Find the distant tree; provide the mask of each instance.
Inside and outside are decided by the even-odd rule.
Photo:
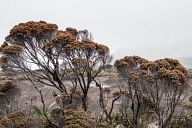
[[[21,95],[21,89],[16,88],[16,86],[13,82],[9,81],[5,81],[1,80],[0,85],[0,105],[1,103],[0,110],[0,114],[1,116],[4,115],[8,114],[17,110],[18,108],[18,102],[19,98]]]
[[[79,31],[73,28],[68,28],[64,31],[59,31],[57,25],[48,23],[41,21],[37,22],[31,21],[26,23],[21,23],[15,26],[10,30],[10,34],[6,37],[5,42],[1,47],[1,51],[3,56],[1,66],[8,71],[14,71],[18,73],[23,73],[30,78],[45,85],[50,86],[57,88],[60,92],[65,93],[69,93],[63,80],[66,78],[70,79],[73,85],[79,85],[83,94],[82,99],[85,111],[87,107],[86,101],[88,91],[91,83],[95,78],[105,67],[105,65],[109,64],[111,60],[111,56],[108,47],[104,45],[98,44],[92,41],[92,36],[87,30]],[[41,72],[32,69],[31,66],[41,70]]]
[[[130,108],[129,108],[129,104],[125,110],[126,114],[127,109],[132,109],[132,118],[133,122],[132,126],[135,128],[139,127],[138,121],[141,114],[141,109],[143,105],[145,110],[149,109],[155,113],[155,121],[157,121],[160,128],[165,128],[169,127],[177,106],[183,98],[184,91],[187,87],[187,73],[184,67],[176,60],[168,58],[164,59],[157,60],[153,62],[144,59],[136,56],[129,56],[119,60],[115,61],[115,67],[117,68],[120,77],[127,87],[126,91],[128,92],[127,100],[131,101]]]

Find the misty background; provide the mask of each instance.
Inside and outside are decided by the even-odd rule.
[[[166,57],[170,57],[178,59],[187,67],[192,67],[192,53],[191,49],[192,35],[192,0],[118,0],[49,0],[0,0],[0,43],[3,43],[5,35],[8,35],[10,29],[15,25],[22,22],[43,20],[50,23],[54,23],[58,25],[60,29],[64,29],[67,27],[74,27],[78,29],[86,29],[92,32],[96,42],[107,45],[110,49],[115,59],[129,55],[137,55],[152,60]]]

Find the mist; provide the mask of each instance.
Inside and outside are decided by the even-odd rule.
[[[1,0],[0,10],[1,12],[0,16],[1,18],[0,26],[1,30],[0,35],[0,42],[3,43],[4,39],[8,34],[10,29],[15,25],[21,22],[26,22],[31,20],[36,21],[42,20],[59,25],[59,29],[64,29],[67,27],[74,27],[78,29],[86,29],[92,32],[94,36],[94,40],[99,43],[102,43],[109,46],[114,57],[117,58],[127,55],[138,55],[152,60],[160,58],[169,57],[176,58],[191,57],[192,52],[191,52],[190,48],[192,40],[192,0],[163,0],[159,1],[149,0],[135,0],[137,1],[125,0],[116,1],[114,0],[104,0],[106,1],[99,0],[95,1],[83,0],[57,0],[53,1],[49,0],[35,0],[31,1],[21,0]]]

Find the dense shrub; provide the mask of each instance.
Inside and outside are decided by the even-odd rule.
[[[37,126],[34,119],[30,118],[25,116],[24,113],[20,112],[21,111],[16,111],[16,112],[8,114],[7,116],[3,117],[0,121],[0,127],[5,128],[24,128],[29,127],[27,128],[32,128],[36,127],[37,128]]]
[[[64,109],[58,108],[53,109],[50,113],[50,118],[53,123],[59,125],[57,126],[68,128],[88,128],[92,127],[93,121],[93,119],[91,119],[90,115],[81,108],[78,108],[74,106],[71,105],[69,106],[63,110]]]
[[[82,109],[80,108],[70,107],[64,110],[64,124],[65,122],[64,126],[67,128],[88,128],[92,127],[91,123],[91,119],[89,115]]]
[[[192,126],[192,115],[184,115],[182,116],[173,118],[171,125],[171,128],[191,128]]]

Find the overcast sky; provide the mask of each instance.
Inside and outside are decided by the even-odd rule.
[[[192,56],[192,0],[0,0],[0,41],[3,42],[4,38],[9,32],[10,29],[15,25],[21,22],[25,22],[33,20],[36,21],[43,20],[48,22],[57,24],[61,30],[67,27],[74,27],[78,29],[87,29],[93,33],[96,42],[105,44],[109,46],[113,55],[117,58],[127,55],[138,55],[150,59],[154,59],[166,57],[172,57],[176,58]]]

